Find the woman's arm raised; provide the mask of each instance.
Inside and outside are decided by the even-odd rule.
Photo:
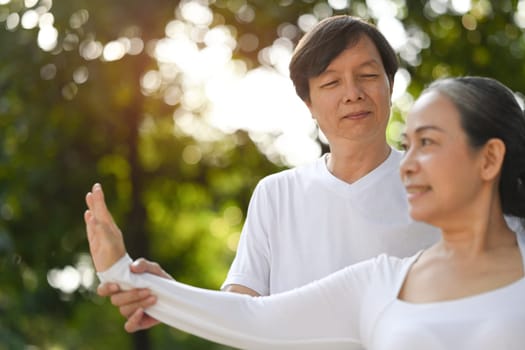
[[[302,288],[269,297],[257,297],[196,288],[148,274],[132,274],[128,268],[132,260],[126,253],[121,232],[115,224],[104,202],[104,197],[100,185],[95,185],[86,198],[88,206],[85,217],[91,254],[101,282],[115,282],[124,288],[150,288],[158,299],[157,303],[146,310],[147,313],[166,324],[207,339],[235,347],[254,349],[361,349],[357,344],[358,332],[356,318],[359,313],[357,300],[350,300],[344,271]]]

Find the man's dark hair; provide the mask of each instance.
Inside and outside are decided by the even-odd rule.
[[[290,77],[300,98],[304,101],[310,101],[309,79],[318,76],[324,72],[330,63],[346,49],[356,44],[363,35],[368,36],[375,45],[381,57],[382,63],[392,86],[395,74],[399,66],[395,52],[386,39],[376,27],[358,18],[346,15],[340,15],[327,18],[318,23],[313,29],[304,35],[297,45],[290,63]]]

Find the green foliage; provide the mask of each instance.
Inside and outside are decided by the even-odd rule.
[[[284,168],[267,160],[244,131],[206,140],[192,137],[179,127],[174,112],[184,110],[180,102],[165,104],[162,93],[175,86],[184,92],[184,78],[180,73],[156,93],[144,93],[140,81],[148,71],[157,71],[163,67],[148,52],[154,40],[164,38],[166,25],[181,13],[177,2],[164,0],[148,1],[55,1],[50,8],[58,34],[58,47],[48,53],[38,47],[38,28],[25,29],[8,23],[16,13],[21,19],[26,10],[23,0],[12,0],[0,8],[0,349],[23,349],[30,345],[40,349],[170,348],[213,349],[226,348],[162,326],[155,327],[147,338],[145,332],[131,337],[123,331],[123,319],[109,302],[96,296],[84,255],[87,251],[82,214],[85,208],[83,197],[95,180],[104,185],[111,210],[126,236],[126,242],[133,257],[144,256],[157,262],[181,281],[214,289],[219,287],[232,260],[252,189],[261,177]],[[525,91],[524,67],[525,45],[523,30],[514,19],[525,14],[519,13],[517,1],[472,0],[472,9],[465,13],[454,12],[449,1],[394,1],[404,28],[427,41],[410,57],[401,55],[401,64],[412,76],[408,91],[414,97],[433,79],[450,75],[480,74],[498,78],[516,91]],[[214,16],[211,26],[227,24],[238,41],[250,35],[258,37],[251,50],[239,44],[232,57],[242,60],[249,69],[259,65],[260,52],[284,33],[293,44],[299,39],[301,32],[296,25],[300,16],[314,13],[318,18],[339,13],[350,13],[378,20],[362,1],[350,1],[351,9],[334,10],[324,1],[248,1],[216,0],[211,6]],[[82,57],[81,48],[88,44],[106,43],[123,37],[140,38],[147,49],[114,61]],[[388,137],[394,143],[403,123],[405,109],[395,105]],[[53,287],[55,276],[76,270],[76,287],[64,291]],[[205,107],[192,111],[198,119]],[[430,3],[444,5],[438,12]],[[51,3],[41,0],[34,8]]]

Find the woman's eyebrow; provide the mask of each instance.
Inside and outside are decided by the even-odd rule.
[[[431,125],[426,125],[418,127],[414,130],[414,134],[416,134],[429,130],[440,131],[438,132],[443,132],[445,131],[441,128],[437,126]],[[400,136],[404,138],[408,137],[406,132],[402,132]]]

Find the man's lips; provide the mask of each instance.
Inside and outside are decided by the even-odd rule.
[[[358,112],[350,113],[343,116],[343,119],[353,119],[353,120],[357,119],[361,119],[366,117],[371,113],[367,111],[360,111]]]

